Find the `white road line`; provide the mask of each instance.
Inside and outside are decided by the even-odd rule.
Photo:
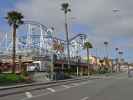
[[[28,98],[32,98],[34,96],[30,93],[32,92],[25,92],[25,93],[27,97]]]
[[[80,100],[88,100],[88,97],[85,97]]]
[[[51,91],[49,92],[38,95],[32,96],[32,98],[42,97],[40,96],[42,96],[51,94],[55,92],[59,92],[64,91],[68,88],[71,88],[71,86],[65,85],[60,85],[66,88],[65,89],[61,89],[56,91],[55,90],[51,88],[47,88],[47,90]],[[31,98],[22,98],[24,99],[20,99],[23,100],[31,100]],[[88,100],[88,97],[83,97],[85,98],[81,99],[82,100]],[[86,83],[86,84],[91,82],[83,82],[81,82],[85,84]],[[81,84],[80,82],[79,87]]]
[[[80,85],[78,83],[73,83],[72,85],[76,86]]]
[[[32,98],[36,98],[42,96],[47,95],[52,93],[50,92],[46,92],[46,93],[38,95],[33,96]],[[24,99],[20,99],[23,100],[30,100],[31,98],[22,98]]]
[[[80,85],[84,85],[90,83],[88,82],[84,82],[80,83]]]
[[[70,87],[66,85],[61,85],[66,88],[70,88]]]
[[[57,92],[55,90],[51,88],[48,88],[46,89],[52,92]]]

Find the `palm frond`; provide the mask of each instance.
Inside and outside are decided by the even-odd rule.
[[[71,12],[71,9],[69,9],[69,3],[64,3],[60,6],[62,7],[61,10],[63,10],[65,13],[70,12]]]
[[[9,25],[13,25],[13,24],[17,26],[18,28],[19,26],[19,25],[23,24],[23,21],[22,20],[24,17],[22,14],[16,11],[10,11],[11,12],[8,12],[6,17],[4,18],[7,19],[7,20],[9,24]]]
[[[84,43],[84,49],[91,48],[93,48],[92,44],[88,41]]]

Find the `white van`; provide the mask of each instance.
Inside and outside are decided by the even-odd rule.
[[[47,71],[48,70],[49,62],[47,61],[34,61],[33,63],[28,66],[27,67],[27,71]]]

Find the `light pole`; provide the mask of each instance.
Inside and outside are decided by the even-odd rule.
[[[120,73],[120,69],[122,58],[123,52],[121,51],[118,52],[119,56],[119,71]]]
[[[127,62],[128,70],[128,77],[132,77],[130,75],[130,66]]]
[[[108,47],[108,44],[110,44],[106,41],[104,42],[106,55],[105,55],[108,60],[108,49],[107,51]]]
[[[108,44],[110,44],[106,41],[104,42],[105,48],[105,53],[106,51],[105,57],[105,61],[106,67],[109,67],[109,63],[108,54]]]
[[[115,48],[116,54],[116,58],[118,58],[118,52],[119,48]]]
[[[70,56],[69,43],[69,38],[68,34],[69,34],[68,30],[67,17],[68,12],[72,11],[71,10],[70,8],[69,10],[69,4],[68,3],[64,3],[60,6],[62,6],[62,9],[60,10],[64,11],[65,19],[65,31],[66,35],[67,49],[67,55],[68,59],[67,60],[68,64],[68,68],[70,68]]]
[[[116,71],[118,71],[118,65],[119,67],[118,60],[118,52],[119,48],[115,48],[116,54]]]

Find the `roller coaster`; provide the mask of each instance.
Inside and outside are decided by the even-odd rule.
[[[28,57],[36,57],[45,56],[49,54],[53,54],[53,53],[57,55],[67,57],[66,42],[67,41],[54,36],[54,32],[55,33],[53,28],[49,28],[42,24],[34,21],[27,21],[25,20],[23,25],[19,27],[21,28],[21,30],[19,29],[17,30],[16,47],[16,54],[17,56],[20,55]],[[77,34],[77,35],[70,39],[69,38],[70,55],[71,57],[75,57],[79,55],[79,51],[80,53],[83,46],[84,42],[85,42],[87,37],[86,34]],[[2,39],[0,41],[0,56],[3,57],[11,57],[12,51],[12,34],[6,33],[2,35]],[[23,33],[20,31],[23,30]]]

